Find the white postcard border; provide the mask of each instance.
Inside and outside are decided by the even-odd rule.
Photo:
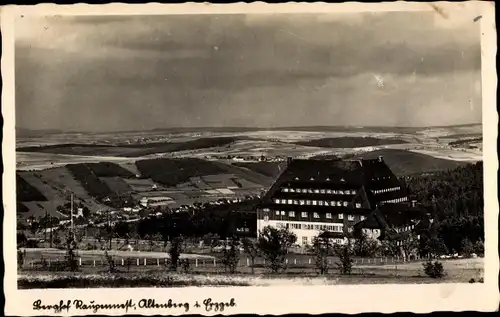
[[[56,303],[60,300],[77,299],[120,303],[130,299],[154,298],[161,302],[169,300],[194,303],[209,297],[216,301],[227,301],[234,297],[237,306],[221,312],[207,312],[202,309],[191,310],[187,313],[211,315],[217,313],[227,314],[244,313],[269,314],[304,313],[313,314],[333,312],[350,313],[375,312],[389,313],[401,311],[424,313],[435,311],[491,311],[498,308],[498,276],[499,268],[498,247],[497,150],[496,146],[498,117],[496,110],[496,93],[497,81],[495,67],[496,44],[494,10],[494,3],[473,1],[458,3],[437,2],[432,4],[404,2],[382,3],[355,3],[333,4],[320,3],[304,4],[295,3],[279,4],[266,4],[262,2],[247,4],[241,3],[226,5],[188,3],[177,5],[147,4],[139,5],[116,4],[96,5],[79,4],[64,6],[45,4],[34,6],[8,6],[1,8],[1,23],[3,39],[2,74],[4,88],[2,92],[2,114],[4,119],[2,153],[4,165],[3,184],[4,223],[3,227],[5,276],[4,281],[4,290],[6,300],[5,315],[32,316],[48,313],[32,311],[32,304],[37,298],[47,303]],[[140,289],[105,289],[17,290],[16,238],[15,155],[14,40],[13,18],[17,15],[83,15],[166,14],[263,13],[325,12],[396,11],[402,10],[428,11],[433,10],[438,14],[469,14],[472,24],[474,17],[482,17],[477,23],[481,24],[482,79],[485,222],[485,251],[484,283],[467,284],[387,285],[357,285],[278,287],[248,287]],[[181,309],[166,310],[138,309],[128,313],[148,315],[161,314],[184,314]],[[57,315],[81,315],[93,312],[72,310],[68,313],[63,311]],[[124,310],[108,310],[99,313],[110,315],[123,315]]]

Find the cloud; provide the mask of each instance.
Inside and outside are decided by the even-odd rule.
[[[480,108],[471,115],[468,99],[481,100],[478,92],[472,89],[480,77],[480,54],[479,31],[477,24],[461,22],[443,23],[434,12],[392,12],[376,14],[318,14],[129,16],[63,17],[27,18],[16,21],[16,84],[18,124],[22,126],[75,127],[92,130],[191,125],[276,125],[331,124],[426,125],[439,119],[452,123],[480,119]],[[384,77],[385,90],[381,92],[373,78],[373,73]],[[452,112],[447,116],[434,118],[424,113],[441,113],[442,108]]]

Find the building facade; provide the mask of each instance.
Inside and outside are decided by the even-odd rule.
[[[344,160],[293,160],[289,159],[286,167],[266,194],[257,209],[257,232],[268,226],[288,228],[297,235],[297,244],[302,246],[309,245],[316,236],[325,231],[332,233],[336,243],[346,243],[346,236],[357,228],[371,238],[380,238],[386,230],[414,229],[421,219],[413,216],[423,214],[408,197],[408,193],[381,157],[376,159],[348,161]],[[386,220],[385,216],[390,216],[391,220]]]

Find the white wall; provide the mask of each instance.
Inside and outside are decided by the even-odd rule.
[[[294,233],[297,237],[297,244],[304,247],[304,237],[307,237],[307,244],[310,245],[314,237],[318,236],[318,234],[322,231],[320,230],[296,229],[291,226],[291,224],[312,225],[317,225],[321,226],[328,225],[333,225],[340,226],[343,232],[343,224],[341,223],[310,222],[286,221],[274,220],[270,220],[266,221],[262,219],[257,219],[257,236],[259,236],[259,231],[263,229],[264,227],[269,226],[277,228],[279,224],[289,224],[289,230]],[[381,233],[381,229],[370,230],[372,229],[363,229],[369,238],[377,239]],[[339,243],[347,243],[346,238],[341,241],[336,241]]]
[[[278,224],[289,224],[289,230],[294,233],[297,237],[297,244],[304,247],[304,237],[307,237],[307,244],[311,244],[314,237],[318,236],[321,230],[296,229],[291,226],[291,224],[312,225],[317,225],[321,226],[328,225],[334,225],[338,226],[343,227],[343,223],[334,223],[316,222],[282,221],[274,220],[270,220],[266,221],[262,219],[257,219],[257,231],[258,231],[257,235],[259,236],[259,231],[263,229],[264,227],[269,226],[273,227],[278,228]]]

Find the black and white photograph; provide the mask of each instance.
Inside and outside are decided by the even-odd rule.
[[[334,10],[282,10],[233,10],[124,14],[71,11],[32,13],[20,10],[13,14],[12,113],[12,129],[15,166],[10,166],[15,200],[5,212],[15,219],[15,238],[11,242],[16,290],[44,290],[157,289],[225,288],[226,292],[293,286],[305,291],[314,287],[435,285],[460,284],[480,287],[486,283],[485,264],[488,255],[498,259],[497,250],[487,250],[485,224],[486,213],[498,213],[497,195],[485,200],[486,183],[496,187],[496,172],[485,173],[487,161],[496,161],[496,124],[486,127],[487,116],[496,116],[496,101],[486,100],[484,68],[484,13],[472,4],[439,7],[431,4],[411,10]]]

